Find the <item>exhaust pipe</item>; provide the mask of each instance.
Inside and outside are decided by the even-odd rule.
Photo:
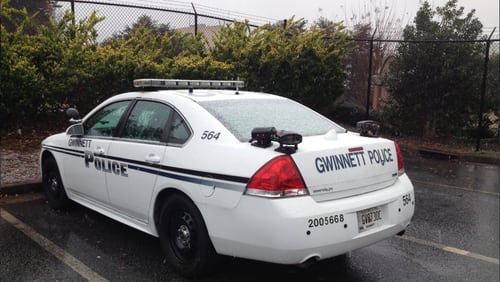
[[[302,269],[306,269],[308,268],[315,263],[320,260],[320,257],[318,256],[313,256],[307,259],[303,262],[302,263],[297,265],[298,267]]]

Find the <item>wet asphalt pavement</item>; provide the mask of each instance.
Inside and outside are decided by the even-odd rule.
[[[499,204],[500,166],[416,158],[406,158],[406,170],[415,187],[416,211],[412,223],[403,237],[395,237],[353,252],[349,255],[317,263],[305,269],[294,266],[285,266],[225,257],[221,258],[218,268],[203,281],[499,281]],[[125,281],[186,281],[165,265],[159,245],[159,240],[79,206],[68,212],[58,212],[50,209],[41,193],[32,193],[0,200],[0,281],[75,281],[96,280]]]

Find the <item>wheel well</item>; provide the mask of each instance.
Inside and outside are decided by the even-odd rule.
[[[44,161],[49,158],[54,158],[54,157],[50,151],[45,150],[42,154],[41,160],[41,164],[40,165],[42,166]]]
[[[163,204],[167,198],[175,194],[183,195],[187,198],[192,201],[188,195],[187,195],[183,192],[175,188],[166,188],[161,191],[156,198],[154,206],[154,212],[153,216],[154,218],[154,223],[157,230],[159,230],[159,219],[161,211]]]

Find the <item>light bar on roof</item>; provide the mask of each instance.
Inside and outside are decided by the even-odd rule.
[[[208,80],[190,80],[168,79],[135,79],[134,82],[134,87],[139,88],[149,87],[170,88],[188,88],[192,89],[197,88],[219,88],[217,89],[226,88],[231,89],[236,88],[236,89],[244,87],[244,81],[222,80],[214,80],[216,81]]]

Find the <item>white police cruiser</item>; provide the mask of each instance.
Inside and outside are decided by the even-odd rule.
[[[414,193],[412,184],[405,173],[402,154],[395,142],[374,136],[378,126],[371,122],[359,123],[361,133],[350,132],[310,109],[283,97],[239,90],[244,84],[240,81],[225,81],[142,79],[133,81],[139,91],[117,95],[105,101],[80,120],[76,120],[78,113],[74,108],[66,112],[76,123],[63,132],[43,140],[40,158],[44,189],[50,205],[57,209],[64,208],[74,201],[123,223],[159,238],[168,262],[178,271],[187,276],[197,276],[211,268],[218,254],[284,264],[299,264],[340,255],[403,232],[414,214]],[[162,87],[178,89],[159,91]]]

